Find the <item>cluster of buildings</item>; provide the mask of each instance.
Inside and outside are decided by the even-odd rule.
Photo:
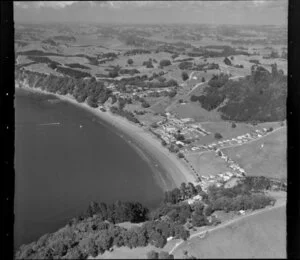
[[[239,145],[248,142],[255,139],[260,138],[265,135],[268,131],[268,129],[266,128],[261,129],[263,130],[258,130],[258,129],[250,133],[247,133],[243,135],[238,136],[234,138],[224,140],[216,142],[206,145],[193,146],[189,149],[192,151],[197,151],[212,150],[216,150],[219,148],[227,148],[225,147],[230,146]]]
[[[209,186],[214,185],[218,187],[222,186],[226,181],[227,183],[230,179],[237,178],[242,178],[243,176],[243,175],[233,172],[228,171],[226,172],[217,174],[217,175],[202,176],[200,177],[201,181],[199,183],[200,187],[201,185],[202,190],[206,192]]]
[[[112,83],[105,87],[111,90],[112,90],[112,94],[113,94],[117,97],[123,97],[121,98],[137,96],[141,98],[143,98],[151,96],[162,96],[162,95],[170,93],[170,92],[174,91],[174,86],[157,88],[152,88],[145,86],[141,87],[134,85],[129,85],[131,84],[126,85],[124,89],[122,91],[115,86],[116,85]]]
[[[229,168],[231,168],[234,173],[236,177],[241,177],[245,175],[246,173],[244,169],[242,168],[235,162],[223,153],[221,150],[217,149],[216,151],[216,155],[221,157],[227,164]]]
[[[226,182],[227,182],[231,179],[236,178],[242,178],[246,175],[246,171],[235,162],[227,156],[219,149],[217,149],[216,151],[215,149],[216,155],[216,156],[220,156],[227,164],[228,167],[231,168],[231,171],[228,171],[214,175],[204,176],[200,176],[200,183],[199,183],[202,189],[202,190],[206,191],[209,186],[211,185],[215,185],[219,187]]]
[[[166,119],[157,123],[157,128],[152,130],[155,132],[160,135],[161,139],[163,140],[168,144],[174,143],[177,145],[181,148],[188,145],[182,140],[177,140],[175,137],[176,134],[180,134],[184,136],[184,140],[188,140],[190,141],[199,139],[199,137],[204,136],[210,134],[210,132],[208,132],[204,129],[201,126],[201,124],[192,122],[195,121],[191,118],[178,119],[172,116],[171,115],[170,113],[166,113]]]

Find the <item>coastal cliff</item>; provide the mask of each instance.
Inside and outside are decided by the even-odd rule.
[[[61,95],[65,95],[69,94],[73,96],[78,102],[82,102],[87,101],[90,106],[95,107],[102,103],[106,102],[111,95],[111,91],[104,87],[104,83],[96,81],[95,78],[80,78],[78,79],[70,77],[64,76],[56,76],[52,74],[45,74],[37,72],[21,69],[15,69],[15,79],[16,83],[21,87],[24,85],[28,86],[32,88],[39,88],[47,91],[51,93],[55,93]]]

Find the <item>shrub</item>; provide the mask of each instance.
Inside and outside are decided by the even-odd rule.
[[[204,211],[204,213],[206,216],[210,216],[213,212],[213,210],[211,206],[207,206]]]
[[[236,128],[236,124],[233,122],[231,126],[233,127],[231,128]]]
[[[165,60],[161,60],[159,64],[162,68],[163,67],[171,65],[171,61],[166,59]]]
[[[146,68],[153,68],[155,67],[151,64],[153,63],[148,63],[146,66]]]
[[[172,98],[178,93],[174,90],[170,92],[168,93],[170,94],[168,94],[170,98]]]
[[[160,251],[159,254],[159,259],[174,259],[174,255],[170,254],[169,253],[164,251]]]
[[[205,216],[196,214],[193,214],[192,217],[192,225],[198,227],[204,226],[207,225],[208,222]]]
[[[202,78],[202,82],[205,82],[205,78],[203,76]]]
[[[172,55],[171,58],[174,59],[178,57],[179,55],[176,53]]]
[[[190,98],[191,101],[194,102],[199,101],[199,97],[195,95],[192,95]]]
[[[153,68],[154,67],[152,63],[152,60],[149,59],[148,61],[144,61],[142,65],[145,66],[147,67],[145,68]]]
[[[219,133],[215,133],[214,137],[217,139],[219,139],[223,138],[221,134]]]
[[[131,65],[133,64],[133,59],[128,59],[127,62],[130,66]]]
[[[68,64],[64,64],[67,66],[71,68],[75,68],[86,69],[90,69],[90,68],[81,64],[77,63],[72,63]]]
[[[224,60],[224,63],[229,66],[233,65],[232,64],[230,60],[230,58],[229,60],[227,56]]]
[[[208,84],[212,87],[219,88],[226,84],[228,82],[229,76],[225,74],[221,73],[220,75],[213,75],[213,77],[209,80]]]
[[[166,146],[167,144],[165,140],[162,140],[161,143],[163,146]]]
[[[186,81],[189,77],[187,73],[188,72],[182,72],[182,77],[183,81]]]
[[[157,78],[158,81],[162,83],[166,81],[166,78],[165,78],[161,76]]]
[[[193,63],[188,61],[184,61],[182,62],[178,65],[179,69],[184,70],[191,69],[193,67]]]
[[[143,108],[147,108],[150,107],[149,102],[148,104],[145,100],[143,103],[142,101],[142,106]]]
[[[109,72],[109,77],[114,78],[119,76],[119,74],[117,70],[113,70]]]
[[[183,153],[179,153],[176,155],[180,158],[184,158],[184,154]]]
[[[60,66],[56,65],[58,66],[56,68],[57,72],[64,74],[64,75],[76,78],[92,77],[91,76],[89,73],[80,71],[79,70],[75,70],[73,69]]]
[[[158,255],[159,256],[157,252],[153,250],[152,250],[148,252],[147,255],[147,259],[158,259]]]

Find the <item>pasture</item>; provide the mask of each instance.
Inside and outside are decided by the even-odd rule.
[[[186,155],[187,160],[191,163],[196,171],[201,175],[206,176],[211,175],[215,175],[219,173],[228,171],[231,169],[226,166],[226,162],[221,158],[218,156],[213,152],[207,152],[202,154],[192,153]]]
[[[176,104],[169,110],[171,113],[175,113],[178,118],[188,118],[186,117],[192,118],[196,121],[198,122],[207,121],[221,121],[220,116],[218,112],[214,110],[210,111],[208,111],[201,107],[201,106],[198,102],[194,102],[192,103],[180,104]]]
[[[230,225],[211,232],[203,239],[201,239],[196,237],[180,245],[174,252],[175,258],[183,258],[183,251],[186,250],[192,255],[199,259],[204,258],[286,258],[286,223],[285,206],[280,206],[282,207],[275,208],[238,220]]]
[[[252,176],[262,176],[278,178],[285,178],[287,175],[287,163],[286,159],[287,151],[286,153],[287,145],[287,137],[286,128],[283,128],[271,134],[256,141],[253,141],[250,143],[235,147],[223,149],[226,154],[240,165],[246,171],[247,175]]]

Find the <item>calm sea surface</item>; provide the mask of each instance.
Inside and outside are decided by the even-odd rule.
[[[98,119],[86,111],[66,102],[61,101],[50,95],[33,94],[17,88],[15,102],[16,123],[15,142],[15,245],[17,247],[24,243],[29,243],[37,239],[43,234],[53,232],[66,224],[69,219],[83,212],[91,200],[98,201],[111,202],[117,200],[133,200],[141,202],[151,208],[156,206],[162,200],[163,192],[158,185],[151,167],[123,138],[110,128],[100,123]],[[43,125],[50,123],[59,123],[61,124]]]

